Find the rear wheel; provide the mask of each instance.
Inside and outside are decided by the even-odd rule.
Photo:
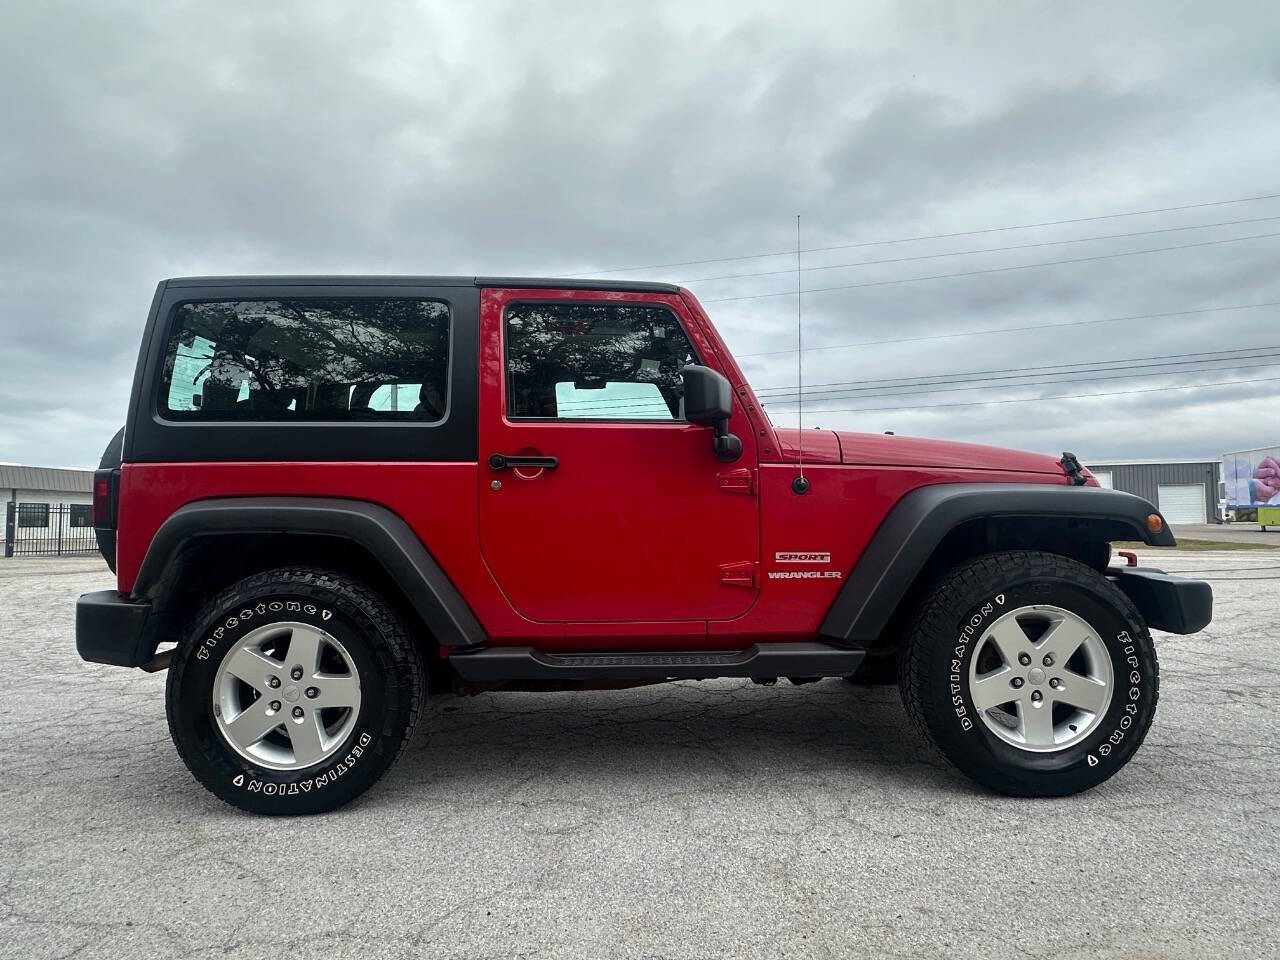
[[[952,570],[927,595],[908,632],[901,656],[900,683],[905,705],[917,725],[958,769],[989,788],[1014,795],[1055,796],[1083,791],[1110,777],[1133,756],[1151,724],[1158,695],[1158,665],[1149,632],[1130,600],[1099,572],[1065,557],[1039,552],[1009,552],[979,557]]]
[[[388,770],[410,739],[417,718],[424,681],[423,661],[400,619],[379,595],[351,578],[317,569],[288,567],[248,577],[221,593],[198,616],[176,652],[166,688],[170,731],[184,762],[205,787],[227,802],[250,811],[276,815],[315,813],[339,807],[369,788]]]

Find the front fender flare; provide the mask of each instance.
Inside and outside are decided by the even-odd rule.
[[[891,509],[868,544],[828,612],[819,630],[822,637],[860,645],[871,645],[880,636],[903,597],[945,536],[962,523],[983,518],[1080,520],[1107,523],[1125,531],[1125,539],[1140,540],[1155,546],[1176,546],[1176,542],[1166,522],[1155,533],[1148,528],[1147,517],[1160,512],[1146,499],[1120,491],[1083,486],[985,483],[981,484],[944,484],[921,487],[907,494]]]

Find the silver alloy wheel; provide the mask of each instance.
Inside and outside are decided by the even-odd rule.
[[[213,708],[219,730],[233,750],[259,767],[291,772],[321,763],[338,751],[357,722],[361,700],[360,679],[353,658],[334,636],[316,627],[298,622],[279,622],[258,627],[241,638],[225,656],[214,679]]]
[[[976,709],[987,728],[1003,740],[1023,750],[1042,753],[1060,750],[1082,741],[1099,725],[1110,704],[1115,683],[1111,658],[1100,636],[1084,619],[1066,609],[1050,605],[1029,605],[1004,613],[985,630],[969,663],[969,692]]]

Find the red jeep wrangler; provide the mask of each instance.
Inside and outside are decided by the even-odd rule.
[[[800,432],[773,426],[711,322],[689,290],[666,284],[491,278],[181,278],[160,283],[143,337],[127,418],[95,477],[95,528],[118,589],[84,595],[77,602],[77,649],[85,660],[168,672],[167,715],[177,749],[198,780],[228,803],[266,814],[331,810],[367,790],[405,749],[427,693],[623,685],[732,676],[765,682],[895,674],[914,723],[961,771],[990,788],[1015,795],[1063,795],[1089,788],[1114,774],[1142,743],[1157,703],[1158,669],[1149,628],[1190,634],[1211,620],[1209,585],[1110,562],[1112,540],[1175,544],[1160,514],[1145,499],[1100,488],[1074,459],[883,435],[812,431]]]

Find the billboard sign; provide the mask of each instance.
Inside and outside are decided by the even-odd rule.
[[[1226,454],[1223,463],[1223,477],[1227,507],[1231,509],[1254,508],[1271,505],[1280,506],[1280,446]]]

